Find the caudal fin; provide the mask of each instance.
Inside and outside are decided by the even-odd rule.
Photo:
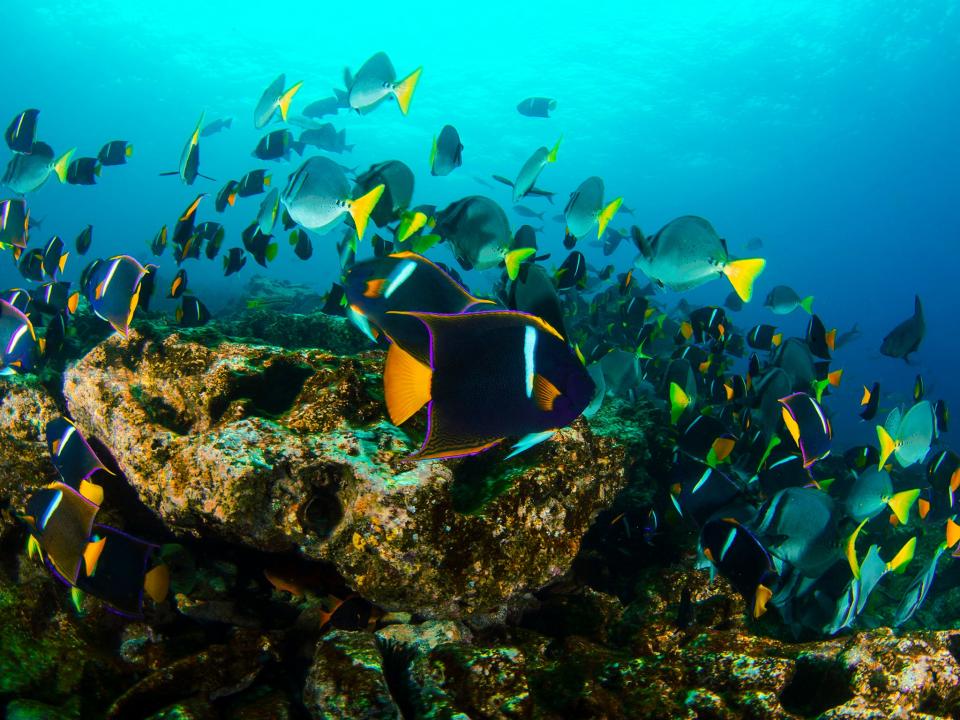
[[[548,154],[546,158],[546,162],[551,163],[556,162],[557,158],[558,151],[562,140],[562,134],[558,139],[556,143]]]
[[[882,470],[886,464],[890,456],[897,449],[897,444],[884,427],[878,424],[877,429],[877,434],[880,447],[878,470]]]
[[[802,300],[801,299],[800,305],[808,314],[812,314],[812,309],[814,300],[814,296],[808,296]]]
[[[422,72],[422,67],[419,67],[409,75],[394,86],[394,93],[397,99],[399,107],[404,115],[408,114],[409,107],[420,76]]]
[[[904,572],[907,566],[914,556],[917,538],[912,536],[901,548],[894,557],[886,565],[887,571],[895,573],[900,573]]]
[[[370,215],[374,209],[382,194],[385,188],[384,184],[380,184],[363,196],[354,200],[350,203],[348,208],[356,227],[358,242],[362,240],[363,235]]]
[[[278,100],[278,106],[283,120],[286,121],[292,99],[302,86],[303,82],[302,81],[295,84],[282,95]]]
[[[690,403],[690,399],[683,389],[676,382],[671,382],[669,389],[670,402],[671,424],[676,425],[678,421]]]
[[[621,205],[623,201],[623,197],[618,197],[602,209],[598,217],[598,239],[602,236],[607,226],[614,216]]]
[[[54,170],[60,182],[63,183],[67,181],[67,177],[70,161],[76,149],[75,147],[62,155],[54,164]]]
[[[919,496],[921,490],[917,489],[898,492],[889,499],[887,504],[896,516],[900,524],[903,525],[907,524],[909,511]]]
[[[519,248],[510,251],[505,255],[504,260],[509,279],[514,280],[517,278],[522,262],[536,253],[536,248]]]
[[[723,271],[741,300],[748,303],[751,299],[753,292],[753,284],[765,267],[766,260],[759,258],[730,261],[726,264]]]

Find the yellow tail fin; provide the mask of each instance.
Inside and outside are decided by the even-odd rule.
[[[863,386],[863,395],[860,402],[860,406],[865,406],[870,403],[871,397],[871,393],[869,389],[865,386]]]
[[[355,223],[358,241],[362,240],[363,235],[370,215],[374,209],[384,190],[385,184],[380,184],[363,196],[354,200],[349,204],[348,209]]]
[[[854,578],[860,580],[860,568],[855,546],[859,534],[869,518],[863,520],[851,534],[847,540],[845,553]]]
[[[812,314],[812,309],[814,300],[814,296],[808,296],[800,302],[800,305],[808,314]]]
[[[559,148],[562,140],[562,134],[558,139],[556,143],[547,155],[546,160],[547,163],[551,163],[556,162]]]
[[[125,149],[125,156],[128,158],[132,157],[134,152],[133,145],[128,145]]]
[[[616,213],[623,201],[623,197],[618,197],[603,208],[598,217],[598,238],[602,236],[607,226]]]
[[[522,262],[536,253],[536,249],[532,248],[520,248],[509,251],[505,256],[504,261],[509,279],[514,280],[517,278]]]
[[[384,390],[388,413],[393,424],[400,425],[416,413],[431,399],[432,369],[419,361],[393,342],[389,349],[384,370]]]
[[[286,121],[292,99],[302,86],[303,82],[302,81],[295,84],[282,95],[278,100],[278,106],[283,120]]]
[[[920,495],[920,489],[913,489],[900,492],[892,496],[887,502],[888,505],[895,515],[900,524],[906,524],[908,520],[909,510]]]
[[[883,426],[877,425],[877,432],[880,448],[878,470],[882,470],[886,464],[890,456],[896,449],[898,444],[889,434]]]
[[[73,148],[62,155],[54,164],[53,168],[60,182],[62,183],[66,182],[69,165],[76,148]]]
[[[409,75],[394,86],[394,93],[397,99],[399,107],[404,115],[408,114],[409,107],[420,76],[422,72],[422,67],[419,67]]]
[[[904,572],[909,562],[913,559],[917,541],[917,537],[911,537],[902,547],[893,558],[886,565],[887,570],[898,574]]]
[[[726,264],[723,271],[741,300],[748,303],[751,299],[753,292],[753,284],[764,268],[766,263],[764,259],[756,258],[731,261]]]
[[[669,389],[671,412],[671,424],[676,425],[678,421],[690,403],[689,397],[681,387],[676,382],[671,382]]]

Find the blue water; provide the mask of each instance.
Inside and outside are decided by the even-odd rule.
[[[676,215],[695,214],[709,218],[737,255],[750,237],[762,237],[768,265],[757,286],[754,302],[735,319],[744,330],[759,321],[776,323],[789,334],[803,334],[806,314],[777,318],[761,307],[768,289],[782,282],[816,298],[815,309],[830,328],[860,324],[864,336],[838,353],[835,365],[846,369],[843,386],[830,401],[840,445],[872,439],[873,427],[855,421],[861,385],[882,380],[887,408],[908,395],[916,372],[924,374],[930,395],[960,408],[956,328],[960,179],[956,119],[960,114],[960,19],[957,2],[793,2],[749,3],[679,2],[629,10],[624,3],[460,5],[367,2],[362,5],[175,2],[146,4],[103,0],[95,3],[18,3],[4,9],[6,80],[0,102],[2,123],[26,107],[41,108],[39,136],[60,152],[76,145],[79,155],[93,155],[109,139],[126,139],[136,147],[130,165],[105,169],[95,188],[49,183],[28,198],[34,217],[45,218],[34,244],[57,232],[70,244],[83,226],[94,224],[92,257],[124,252],[149,260],[147,244],[162,223],[171,225],[198,192],[215,194],[224,181],[255,167],[271,167],[275,186],[299,163],[263,163],[250,155],[261,133],[253,128],[252,109],[263,89],[280,71],[305,84],[293,104],[294,112],[342,85],[342,66],[356,68],[375,51],[386,50],[401,77],[421,64],[425,69],[407,118],[392,103],[364,116],[341,113],[333,121],[357,148],[335,160],[362,169],[383,159],[402,159],[418,173],[414,202],[441,205],[468,194],[487,194],[510,208],[509,188],[486,188],[474,179],[496,173],[512,177],[533,149],[564,137],[558,162],[545,170],[539,184],[558,193],[555,206],[533,197],[524,204],[547,215],[541,247],[561,262],[563,227],[548,218],[562,211],[566,196],[588,175],[602,175],[610,198],[620,194],[637,215],[615,217],[614,228],[636,222],[649,234]],[[189,263],[190,287],[216,311],[230,305],[246,280],[259,273],[312,284],[322,292],[337,275],[336,232],[315,242],[315,258],[303,264],[281,238],[281,256],[265,271],[250,260],[239,276],[223,279],[220,262]],[[201,171],[218,179],[188,187],[156,173],[174,169],[202,110],[210,119],[234,115],[234,129],[201,140]],[[883,334],[912,313],[915,292],[925,301],[928,335],[912,366],[878,355]],[[465,145],[463,166],[447,177],[431,178],[427,161],[432,137],[446,122],[456,126]],[[260,198],[248,198],[218,217],[210,197],[199,216],[224,222],[228,232],[224,250],[239,244],[239,231],[255,217]],[[531,94],[555,97],[560,105],[551,119],[529,119],[516,113],[516,103]],[[686,295],[692,304],[721,304],[731,287],[721,279]],[[14,267],[0,266],[0,287],[23,284]],[[621,272],[631,267],[632,255],[627,243],[611,258]],[[161,262],[163,290],[175,270],[169,249]],[[606,263],[598,249],[579,246],[598,267]],[[470,272],[466,281],[482,289],[490,281]],[[66,277],[76,279],[83,263],[73,259]]]

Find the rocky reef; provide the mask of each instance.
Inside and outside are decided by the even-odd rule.
[[[671,461],[659,412],[643,402],[629,405],[612,400],[589,422],[582,418],[545,445],[507,461],[505,449],[457,461],[412,463],[405,458],[417,445],[424,425],[397,429],[385,417],[380,374],[383,356],[344,321],[302,306],[291,312],[256,306],[203,328],[186,330],[140,320],[128,338],[112,337],[66,363],[62,376],[0,378],[0,704],[8,718],[777,718],[957,717],[960,713],[960,631],[895,632],[882,628],[803,643],[782,636],[772,620],[748,621],[742,600],[726,582],[696,568],[693,543],[680,526],[665,527],[651,539],[635,519]],[[172,596],[137,622],[117,617],[91,597],[77,610],[65,589],[25,555],[26,532],[16,517],[29,493],[54,477],[42,433],[47,421],[63,412],[73,419],[114,474],[102,473],[107,521],[158,543],[171,570]],[[948,591],[931,600],[952,602]]]

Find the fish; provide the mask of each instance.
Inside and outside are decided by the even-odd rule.
[[[108,323],[121,335],[126,336],[138,305],[141,282],[147,272],[146,268],[135,259],[126,255],[118,255],[98,264],[91,272],[89,280],[88,299],[95,315]]]
[[[272,235],[262,232],[257,221],[253,221],[241,234],[244,247],[253,257],[255,261],[263,267],[267,267],[267,262],[275,259],[278,252],[278,244],[272,241]]]
[[[327,115],[334,115],[338,113],[341,108],[345,107],[340,98],[334,95],[310,103],[303,108],[302,113],[304,116],[314,118],[321,118]]]
[[[169,568],[159,560],[159,546],[132,536],[108,526],[95,524],[84,554],[85,570],[77,577],[75,588],[101,600],[117,613],[132,618],[142,618],[144,597],[149,597],[155,604],[165,601],[169,587]]]
[[[601,178],[593,176],[583,181],[571,195],[564,211],[568,234],[578,239],[584,237],[596,224],[598,239],[602,236],[608,224],[612,219],[622,203],[622,196],[604,205],[604,184]]]
[[[305,230],[298,228],[293,231],[290,235],[289,241],[290,245],[294,248],[294,252],[298,258],[305,261],[311,258],[313,254],[313,249],[312,242],[308,234]]]
[[[633,264],[658,285],[676,291],[685,291],[699,286],[721,276],[727,278],[740,298],[747,303],[752,298],[754,281],[765,267],[765,260],[758,258],[732,260],[728,254],[725,241],[721,239],[708,221],[698,216],[682,216],[669,222],[650,239],[645,239],[635,225],[631,230],[634,241],[641,250]]]
[[[236,200],[239,183],[233,180],[229,180],[218,192],[215,201],[215,208],[217,212],[222,213],[225,209],[227,205],[233,206]]]
[[[889,357],[901,358],[909,364],[909,356],[918,350],[925,336],[925,323],[921,301],[919,296],[915,296],[915,306],[913,316],[900,323],[884,337],[880,350],[881,354]]]
[[[707,522],[701,531],[700,544],[703,553],[731,583],[746,601],[753,619],[764,615],[779,577],[770,554],[757,537],[733,518],[724,518]]]
[[[937,435],[949,431],[949,411],[945,401],[941,399],[935,403],[934,410],[936,425],[936,431]]]
[[[802,299],[797,292],[788,286],[784,285],[778,285],[769,292],[764,302],[764,306],[771,310],[774,314],[783,315],[789,314],[798,308],[801,308],[809,314],[813,314],[812,308],[814,300],[814,296],[808,296]]]
[[[261,233],[268,235],[272,232],[276,224],[279,211],[280,195],[278,188],[273,188],[263,199],[258,210],[257,223]]]
[[[26,249],[29,238],[29,231],[31,226],[29,211],[23,199],[7,199],[0,202],[0,249],[4,249],[9,247]]]
[[[211,316],[209,311],[206,307],[197,297],[190,295],[183,295],[181,299],[181,304],[177,309],[175,315],[177,323],[183,327],[196,327],[204,325],[209,321]]]
[[[550,113],[556,109],[558,102],[554,99],[543,97],[530,97],[521,101],[517,106],[517,111],[522,115],[529,117],[535,117],[546,118],[550,117]]]
[[[456,314],[491,301],[473,296],[446,272],[427,258],[411,252],[399,252],[383,257],[356,263],[345,275],[343,287],[347,302],[347,317],[373,341],[382,333],[392,342],[397,343],[420,364],[429,365],[429,335],[422,322],[407,313],[414,311],[442,314]]]
[[[244,250],[240,248],[235,247],[230,249],[228,253],[223,258],[223,263],[224,275],[227,276],[237,273],[246,264],[246,259]]]
[[[583,287],[586,279],[586,260],[583,254],[578,251],[572,251],[563,262],[555,274],[558,290],[565,290],[577,287]]]
[[[195,233],[199,244],[205,243],[205,254],[208,259],[213,260],[218,254],[225,236],[225,228],[219,223],[211,221],[206,221],[196,226]]]
[[[155,257],[162,256],[167,246],[167,226],[164,224],[156,234],[150,244],[151,251]]]
[[[36,109],[27,109],[17,114],[12,120],[5,131],[4,136],[6,144],[12,152],[22,154],[31,154],[36,138],[38,116],[40,111]]]
[[[508,458],[546,440],[579,416],[593,398],[594,384],[588,372],[561,335],[541,319],[518,312],[490,310],[456,314],[405,313],[422,321],[430,336],[430,364],[424,364],[396,343],[390,345],[384,371],[384,389],[388,413],[394,425],[404,423],[426,404],[428,431],[420,448],[409,457],[420,460],[458,457],[486,451],[511,436],[523,436],[514,446]]]
[[[75,241],[75,248],[78,254],[82,256],[88,252],[92,243],[92,235],[93,225],[87,225],[78,235]]]
[[[877,432],[880,449],[880,459],[878,467],[882,468],[893,454],[900,466],[905,468],[923,461],[929,451],[935,432],[935,418],[933,408],[929,401],[924,400],[915,404],[901,418],[898,412],[889,416],[886,425],[877,425]]]
[[[838,536],[837,528],[841,513],[832,497],[822,490],[812,487],[789,487],[779,492],[764,504],[760,511],[754,529],[756,536],[765,542],[765,546],[771,554],[792,565],[804,576],[812,578],[819,577],[840,558],[836,540]]]
[[[99,163],[104,166],[113,166],[125,164],[129,158],[133,156],[133,145],[126,141],[120,140],[113,140],[103,145],[97,156]]]
[[[269,133],[260,139],[252,154],[256,158],[263,160],[290,160],[291,149],[302,157],[304,147],[302,142],[295,141],[293,135],[288,129],[281,129]]]
[[[181,268],[176,274],[171,284],[171,285],[168,297],[174,299],[179,299],[185,291],[187,287],[187,274],[185,269]]]
[[[912,489],[895,492],[893,483],[888,472],[882,469],[870,467],[859,474],[850,489],[845,501],[846,513],[856,522],[867,521],[878,515],[888,506],[902,525],[907,523],[909,511],[920,496],[920,489]]]
[[[352,81],[348,88],[348,103],[350,108],[361,113],[370,112],[389,97],[395,97],[403,115],[407,115],[423,67],[417,68],[401,80],[397,82],[395,69],[385,52],[378,52],[368,59],[353,76]]]
[[[89,481],[99,472],[113,473],[109,470],[71,420],[61,416],[48,422],[45,428],[45,438],[52,463],[60,476],[63,483],[92,500],[98,505],[102,503],[102,489],[98,489],[89,486],[95,484]]]
[[[353,195],[364,195],[378,186],[384,187],[382,195],[370,213],[369,217],[377,227],[381,228],[401,218],[402,214],[411,204],[414,187],[414,175],[411,169],[401,161],[394,160],[374,164],[366,171],[356,177],[353,191]]]
[[[758,324],[749,331],[746,337],[748,345],[752,348],[759,350],[772,350],[780,345],[782,341],[782,333],[777,333],[775,326],[764,324]]]
[[[553,205],[553,197],[556,193],[534,187],[527,190],[524,197],[544,197]],[[514,186],[514,182],[500,175],[492,175],[491,177],[498,182],[513,188]],[[487,183],[482,183],[489,187],[491,186]],[[564,223],[564,218],[559,221]]]
[[[55,159],[53,150],[48,144],[36,140],[31,147],[30,153],[26,154],[15,153],[8,163],[0,183],[7,186],[15,192],[22,195],[35,191],[43,185],[53,172],[61,183],[66,183],[68,167],[76,149],[72,149]]]
[[[351,152],[355,146],[346,142],[346,131],[342,129],[337,131],[332,123],[325,123],[317,127],[310,128],[301,132],[298,142],[302,146],[309,145],[321,150],[337,153]]]
[[[162,176],[179,176],[182,182],[188,186],[193,184],[198,176],[210,180],[214,179],[199,173],[200,155],[199,139],[201,127],[203,123],[204,116],[202,112],[200,118],[194,131],[185,144],[181,154],[178,170],[158,173]]]
[[[48,241],[44,248],[42,266],[44,274],[52,279],[56,279],[56,277],[64,271],[69,256],[69,252],[64,252],[64,244],[62,240],[59,236],[54,235]]]
[[[859,338],[862,334],[857,323],[855,323],[850,329],[838,335],[835,341],[835,348],[839,349],[847,345],[851,342]]]
[[[432,176],[445,176],[450,174],[453,170],[462,165],[462,152],[464,148],[459,135],[455,127],[448,124],[443,126],[439,134],[433,138],[429,161]]]
[[[458,262],[466,270],[475,268],[481,270],[491,268],[505,263],[510,280],[516,279],[521,262],[535,253],[533,248],[512,248],[513,238],[506,215],[496,202],[484,196],[469,196],[456,201],[437,213],[434,232],[451,245]]]
[[[41,349],[33,324],[25,314],[8,302],[0,300],[0,360],[0,376],[30,372],[36,363]]]
[[[232,127],[232,117],[228,117],[226,118],[218,118],[204,125],[200,133],[201,137],[208,137],[221,132]]]
[[[735,291],[731,291],[726,298],[724,302],[725,307],[733,311],[738,311],[742,310],[744,306],[744,302]]]
[[[720,513],[725,513],[738,503],[743,495],[741,488],[728,476],[720,470],[711,467],[704,462],[681,455],[673,465],[671,473],[670,499],[674,507],[682,518],[696,529],[701,529]]]
[[[535,212],[529,208],[522,205],[513,205],[513,211],[521,217],[526,217],[537,218],[543,221],[543,213]]]
[[[513,184],[513,194],[512,199],[515,204],[533,190],[540,175],[547,164],[556,162],[562,136],[551,149],[541,146],[527,159],[521,168]],[[602,230],[598,236],[602,234]]]
[[[300,89],[303,83],[299,81],[285,91],[285,74],[281,73],[263,92],[254,109],[253,115],[255,128],[260,129],[268,124],[278,110],[282,120],[286,121],[292,99]]]
[[[880,384],[876,381],[870,389],[864,386],[860,406],[864,408],[859,414],[862,419],[868,421],[873,419],[878,411],[880,395]]]
[[[808,323],[805,338],[806,342],[813,355],[819,358],[827,360],[831,360],[831,353],[835,350],[836,330],[827,331],[821,319],[816,314],[812,314]]]
[[[43,284],[31,291],[30,295],[35,306],[42,312],[50,315],[67,313],[74,314],[78,308],[79,292],[71,292],[71,283],[62,281],[52,281]]]
[[[938,563],[944,552],[954,547],[960,539],[960,526],[948,519],[946,525],[945,539],[937,547],[925,566],[923,566],[904,592],[894,614],[892,625],[897,628],[912,617],[925,600],[933,583]]]
[[[27,502],[24,520],[52,569],[70,585],[75,585],[85,563],[85,552],[93,532],[94,521],[100,506],[76,490],[63,482],[54,482],[32,494]]]
[[[42,282],[45,276],[44,269],[44,253],[42,249],[35,248],[23,253],[19,261],[18,269],[20,273],[25,279],[32,280],[36,282]]]
[[[323,233],[342,221],[344,215],[349,214],[355,224],[358,243],[362,238],[369,218],[385,189],[383,184],[376,186],[361,197],[351,198],[350,185],[341,168],[333,161],[323,157],[315,157],[307,160],[291,176],[281,196],[281,202],[292,219],[306,229]]]
[[[262,194],[271,183],[271,177],[266,169],[256,169],[248,172],[243,176],[237,184],[234,190],[239,197],[249,197],[255,195]]]
[[[96,184],[96,178],[100,176],[100,164],[97,158],[85,157],[81,157],[72,160],[68,167],[67,174],[67,183],[74,185],[92,185]]]
[[[534,263],[527,263],[522,266],[517,277],[510,286],[509,297],[509,305],[512,309],[542,318],[564,337],[568,337],[561,303],[554,280],[542,266]]]

